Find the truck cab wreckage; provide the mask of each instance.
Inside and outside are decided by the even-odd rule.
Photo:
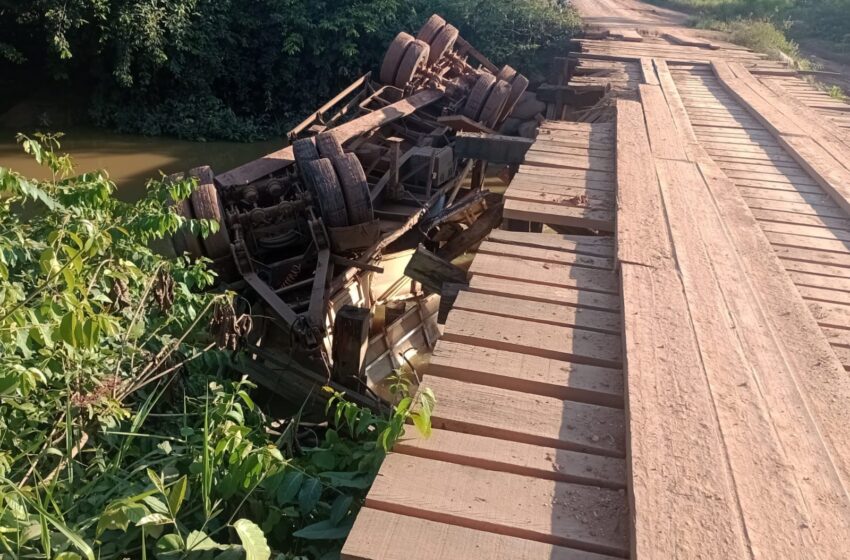
[[[440,293],[450,293],[466,282],[465,271],[449,263],[483,238],[501,219],[500,197],[483,190],[486,162],[469,150],[458,150],[457,139],[464,134],[494,135],[526,92],[530,81],[509,66],[498,68],[459,36],[457,28],[433,14],[414,37],[402,31],[389,46],[377,74],[366,73],[289,132],[290,146],[217,176],[208,166],[191,170],[200,187],[178,209],[186,217],[218,221],[220,230],[203,240],[183,230],[172,239],[177,253],[209,258],[227,288],[240,293],[254,324],[244,338],[253,359],[242,360],[238,367],[267,388],[297,403],[318,386],[328,384],[364,404],[381,407],[382,381],[400,366],[415,367],[417,353],[431,349],[439,335],[437,320]]]

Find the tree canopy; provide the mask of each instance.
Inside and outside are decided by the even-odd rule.
[[[0,23],[5,33],[0,39],[0,62],[23,80],[58,81],[86,90],[90,115],[96,124],[122,131],[200,139],[259,139],[285,131],[290,123],[365,70],[376,66],[390,40],[400,30],[416,30],[431,13],[439,13],[460,28],[465,37],[498,63],[514,63],[527,72],[555,50],[564,50],[579,21],[564,0],[137,0],[39,0],[20,2],[0,0]]]

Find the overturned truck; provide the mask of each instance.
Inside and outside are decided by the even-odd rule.
[[[253,319],[250,332],[243,334],[251,357],[239,365],[256,380],[282,396],[298,401],[319,383],[335,386],[371,405],[380,400],[382,381],[401,365],[415,367],[417,353],[430,348],[439,336],[436,320],[440,286],[428,282],[427,266],[429,259],[444,266],[481,238],[499,221],[498,198],[482,190],[483,170],[479,162],[460,158],[453,148],[458,131],[491,133],[500,126],[529,86],[528,80],[508,66],[499,69],[461,38],[455,27],[436,14],[427,20],[415,38],[402,31],[389,46],[378,71],[361,77],[290,131],[288,147],[217,176],[207,167],[191,170],[200,186],[179,210],[186,216],[220,222],[220,231],[202,240],[183,230],[173,240],[177,252],[210,258],[224,285],[240,294],[245,310]]]

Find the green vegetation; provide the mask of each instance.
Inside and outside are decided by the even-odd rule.
[[[103,172],[74,175],[71,158],[60,154],[58,136],[41,136],[18,138],[24,150],[50,170],[51,180],[37,181],[0,166],[0,557],[66,560],[128,558],[269,559],[274,551],[279,559],[334,557],[385,454],[401,434],[408,419],[427,434],[435,397],[426,391],[411,399],[403,382],[395,384],[401,403],[391,412],[379,415],[346,401],[344,394],[328,395],[328,424],[304,426],[299,415],[274,424],[252,400],[249,381],[232,377],[234,305],[234,295],[207,290],[215,280],[205,263],[163,259],[148,246],[183,226],[207,235],[216,225],[202,221],[187,222],[174,211],[173,203],[190,196],[194,183],[149,181],[146,197],[132,205],[113,199],[114,185]],[[215,340],[229,343],[218,349]]]
[[[653,2],[694,14],[699,26],[731,30],[736,40],[764,51],[778,49],[792,56],[798,55],[794,41],[806,39],[817,39],[827,41],[840,50],[850,51],[850,0],[649,0]]]
[[[549,61],[552,50],[566,50],[567,40],[578,27],[578,19],[565,0],[360,0],[348,2],[301,0],[153,0],[40,0],[0,5],[0,59],[9,69],[4,74],[23,96],[47,85],[51,93],[58,87],[82,93],[90,115],[97,124],[122,131],[197,139],[258,139],[282,133],[297,116],[302,116],[364,71],[376,67],[393,36],[400,30],[416,30],[432,12],[440,13],[460,28],[464,36],[499,63],[514,63],[527,72]]]

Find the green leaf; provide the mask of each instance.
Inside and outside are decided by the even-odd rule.
[[[81,560],[81,556],[79,554],[72,552],[62,552],[53,557],[56,560]]]
[[[186,551],[222,550],[224,547],[215,541],[205,533],[202,531],[191,531],[186,538]]]
[[[322,489],[322,484],[318,479],[310,478],[303,485],[298,495],[299,510],[305,515],[311,512],[315,507],[321,497]]]
[[[335,469],[336,461],[336,457],[334,453],[328,450],[322,450],[312,454],[311,462],[318,468],[324,471]]]
[[[353,520],[341,525],[335,525],[329,520],[325,520],[309,525],[293,533],[293,536],[299,538],[307,540],[336,540],[346,538],[350,532],[353,522]]]
[[[155,552],[157,558],[167,558],[174,557],[176,553],[182,552],[185,548],[183,538],[178,534],[172,534],[174,533],[165,535],[156,541]]]
[[[72,311],[67,312],[61,319],[59,331],[61,339],[68,344],[72,346],[76,346],[76,338],[75,334],[77,323],[76,314]]]
[[[176,516],[182,504],[185,497],[188,484],[188,478],[184,475],[171,488],[168,495],[168,503],[172,514]]]
[[[267,543],[265,536],[260,528],[254,523],[247,519],[239,519],[233,525],[239,537],[246,554],[246,560],[268,560],[271,555],[271,551]]]
[[[304,476],[300,471],[290,470],[284,476],[283,480],[278,488],[276,496],[278,504],[282,506],[293,502],[300,491]]]
[[[345,517],[349,510],[353,501],[353,496],[347,495],[341,495],[336,498],[331,507],[329,520],[335,525],[339,524]]]
[[[372,482],[372,477],[366,474],[357,472],[326,472],[319,474],[322,478],[327,479],[330,484],[335,487],[345,488],[364,489],[368,488]]]

